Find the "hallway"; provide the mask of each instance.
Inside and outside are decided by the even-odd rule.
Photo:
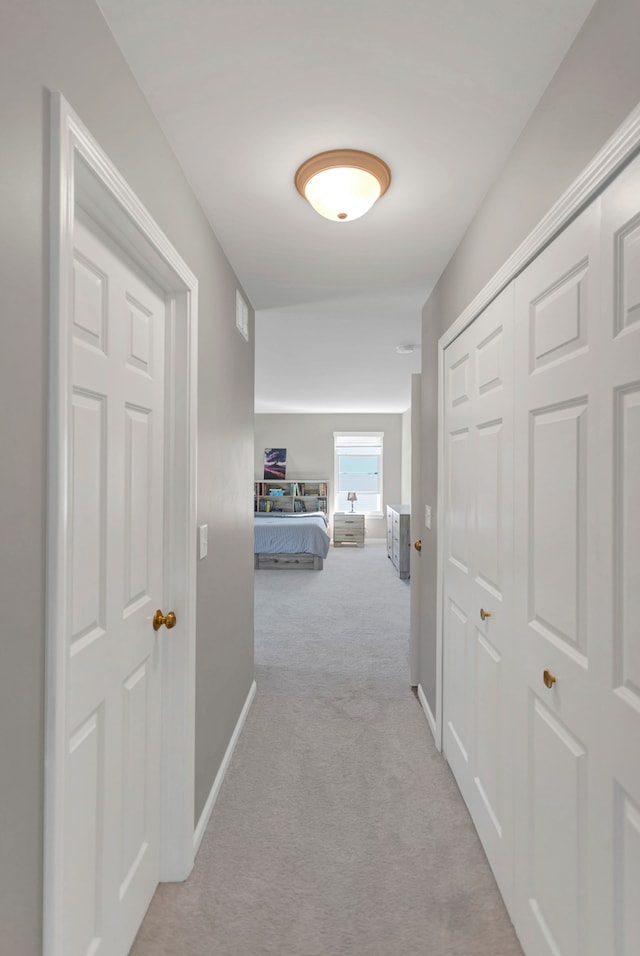
[[[331,549],[322,572],[256,571],[256,677],[258,690],[188,882],[160,886],[132,950],[132,956],[396,956],[521,956],[521,951],[476,835],[449,769],[436,750],[420,707],[408,685],[409,586],[395,575],[382,541],[369,540],[364,549]]]

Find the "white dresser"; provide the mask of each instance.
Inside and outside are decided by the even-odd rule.
[[[364,547],[365,539],[365,522],[364,515],[350,512],[338,512],[333,514],[333,537],[334,547],[342,546],[345,542],[355,544],[359,547]]]
[[[387,550],[388,556],[396,568],[401,579],[407,579],[410,575],[410,505],[387,505]]]

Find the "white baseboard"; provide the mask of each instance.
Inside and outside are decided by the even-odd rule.
[[[421,684],[418,684],[417,692],[418,694],[418,698],[422,707],[425,717],[435,740],[437,741],[436,721],[423,690]]]
[[[257,690],[256,682],[253,681],[222,761],[194,833],[194,857],[197,853],[203,837],[233,755],[236,745]]]

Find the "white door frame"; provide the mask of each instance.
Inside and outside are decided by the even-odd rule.
[[[409,653],[410,685],[420,689],[419,675],[421,608],[421,585],[422,581],[420,563],[421,556],[414,547],[414,542],[420,533],[417,529],[423,526],[419,519],[422,490],[422,484],[420,479],[421,457],[421,391],[422,377],[420,373],[413,373],[411,377],[411,505],[410,525],[410,632]]]
[[[160,880],[180,881],[187,877],[193,865],[194,845],[196,558],[197,340],[198,281],[61,94],[51,93],[51,215],[49,415],[45,707],[44,928],[44,956],[61,956],[62,879],[64,852],[64,752],[65,744],[66,640],[69,612],[66,544],[68,516],[70,401],[69,325],[72,301],[73,235],[76,205],[81,205],[163,289],[167,306],[165,463],[165,512],[164,602],[177,612],[179,624],[163,647],[161,736],[162,742]]]
[[[441,505],[445,498],[444,450],[445,372],[444,350],[532,260],[606,184],[640,148],[640,105],[638,105],[536,227],[438,340],[438,432],[437,541],[437,592],[436,631],[437,639],[436,662],[436,719],[435,740],[437,749],[442,750],[443,720],[443,653],[444,537],[445,517]]]

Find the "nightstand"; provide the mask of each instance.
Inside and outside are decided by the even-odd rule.
[[[333,537],[334,547],[342,546],[345,542],[355,544],[359,547],[364,547],[365,539],[365,519],[363,514],[347,512],[336,512],[333,517]]]

